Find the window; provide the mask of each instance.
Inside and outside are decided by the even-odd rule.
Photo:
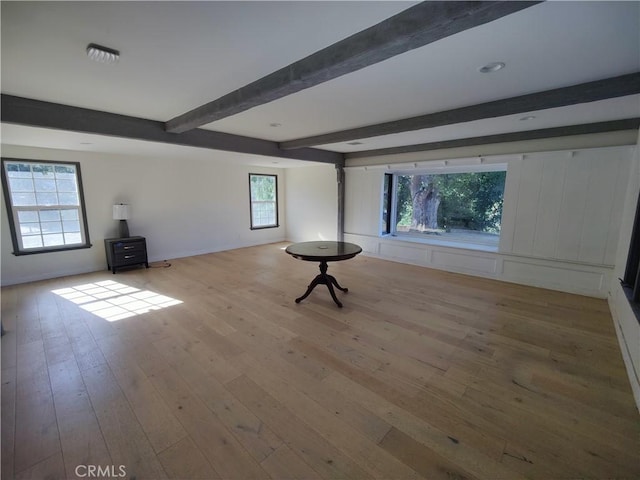
[[[385,175],[382,219],[383,233],[423,240],[450,242],[459,242],[497,248],[499,240],[506,173],[506,166],[491,166],[490,171],[468,171],[461,173],[435,173],[427,171],[389,174]]]
[[[30,254],[90,247],[82,189],[79,163],[34,161],[11,159],[2,159],[2,182],[8,214],[13,246],[15,255]]]
[[[624,277],[621,282],[623,288],[625,292],[638,321],[640,322],[640,196],[636,206],[634,222]]]
[[[250,196],[250,205],[251,229],[272,228],[278,227],[277,180],[277,175],[249,174]]]

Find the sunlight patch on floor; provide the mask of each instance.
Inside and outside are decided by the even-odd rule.
[[[116,321],[179,304],[183,303],[182,301],[147,290],[143,290],[110,280],[84,284],[55,290],[51,292],[78,305],[83,309],[92,313],[108,321]]]

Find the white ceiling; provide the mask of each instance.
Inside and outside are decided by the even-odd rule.
[[[228,93],[342,39],[375,24],[417,3],[394,1],[319,2],[311,1],[285,2],[1,2],[1,93],[161,121],[165,121]],[[539,4],[482,26],[476,27],[363,69],[207,125],[201,128],[275,141],[283,141],[436,112],[640,71],[640,2],[551,2]],[[640,95],[532,112],[537,118],[525,122],[518,120],[526,114],[483,120],[361,140],[362,145],[335,144],[317,148],[346,152],[627,118],[640,116]],[[4,124],[2,131],[2,144],[162,156],[169,152],[211,158],[238,158],[275,166],[292,166],[299,162],[229,154],[108,137],[86,139],[88,135]],[[88,42],[104,45],[121,51],[119,64],[107,65],[91,62],[84,53]],[[506,69],[490,74],[479,74],[478,67],[493,61],[506,62]]]

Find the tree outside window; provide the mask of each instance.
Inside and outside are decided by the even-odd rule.
[[[277,175],[253,174],[249,174],[250,194],[250,205],[251,229],[272,228],[278,227],[277,182]]]
[[[400,235],[412,235],[416,237],[460,241],[497,246],[499,239],[506,172],[502,170],[486,172],[395,174],[394,211],[389,233]]]

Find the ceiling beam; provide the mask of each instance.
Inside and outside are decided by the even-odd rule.
[[[487,23],[539,3],[534,1],[425,1],[360,32],[329,46],[243,87],[219,98],[176,117],[166,122],[166,131],[174,133],[181,133],[300,91],[385,60],[394,56],[428,44],[462,31]]]
[[[2,94],[0,105],[0,118],[3,123],[7,123],[118,137],[209,149],[264,156],[344,165],[344,156],[339,153],[309,148],[298,151],[282,151],[275,142],[200,129],[196,129],[181,135],[170,134],[165,131],[163,122],[58,104]]]
[[[284,150],[337,143],[435,127],[540,110],[590,102],[640,93],[640,73],[636,73],[530,94],[424,115],[373,125],[281,142],[280,147]]]
[[[509,133],[459,139],[378,149],[347,153],[345,155],[346,160],[359,158],[401,154],[415,152],[492,144],[568,136],[590,134],[626,130],[638,130],[640,126],[640,117],[628,119],[558,127]]]

